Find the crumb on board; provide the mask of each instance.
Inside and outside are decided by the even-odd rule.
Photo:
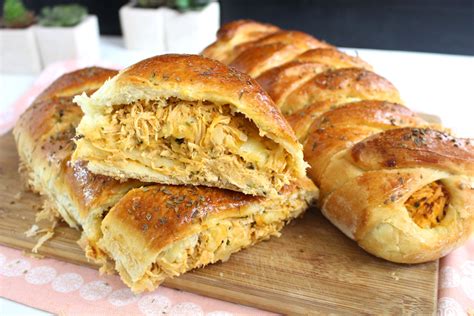
[[[22,191],[20,191],[14,195],[14,199],[16,200],[20,200],[22,196]]]
[[[53,205],[52,205],[50,201],[46,200],[45,200],[41,208],[40,207],[41,211],[37,213],[36,218],[36,222],[43,221],[41,220],[46,220],[52,222],[56,222],[60,220],[60,216]]]
[[[223,272],[219,272],[219,276],[222,277],[224,276],[224,273]]]
[[[37,253],[33,253],[28,251],[23,250],[23,252],[22,252],[24,256],[31,257],[37,259],[43,259],[44,257],[45,256]]]
[[[99,272],[101,276],[104,275],[111,275],[115,274],[115,270],[114,265],[112,262],[107,261],[105,262],[104,262],[102,266],[99,268]]]
[[[32,253],[37,253],[39,248],[48,240],[53,237],[54,233],[54,229],[56,225],[57,224],[53,223],[53,226],[49,228],[40,229],[38,225],[34,224],[33,224],[29,230],[24,233],[28,237],[32,237],[36,236],[40,234],[44,234],[37,240],[37,242],[35,245],[32,249]]]
[[[29,230],[24,233],[28,237],[33,237],[43,233],[39,238],[34,246],[31,251],[36,254],[41,246],[48,240],[54,236],[56,226],[59,222],[59,218],[58,214],[55,209],[51,207],[46,203],[45,203],[42,210],[36,215],[36,222],[45,220],[51,223],[50,227],[46,228],[41,228],[37,225],[33,224]]]
[[[33,248],[32,251],[33,253],[37,253],[39,248],[48,240],[52,238],[54,234],[54,232],[53,231],[49,231],[44,234],[44,235],[39,238],[36,244]]]
[[[35,224],[33,224],[30,228],[29,230],[25,231],[25,232],[26,237],[31,237],[36,236],[36,235],[39,230],[39,226]]]
[[[396,272],[392,272],[391,275],[392,279],[396,280],[397,282],[400,278],[396,275]]]

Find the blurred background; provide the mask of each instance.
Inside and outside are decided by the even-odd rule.
[[[280,27],[304,31],[339,46],[429,52],[474,55],[474,1],[469,0],[321,0],[220,0],[221,24],[240,18],[248,18],[276,24]],[[23,0],[24,4],[31,10],[37,12],[46,5],[69,3],[80,3],[87,7],[90,13],[98,16],[101,34],[110,35],[121,35],[118,9],[128,2],[127,0],[106,1],[86,0],[73,1],[61,0]]]

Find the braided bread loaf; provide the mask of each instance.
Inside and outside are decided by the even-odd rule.
[[[135,292],[154,289],[164,280],[217,261],[225,261],[234,253],[272,236],[278,236],[284,225],[302,214],[318,195],[318,190],[306,176],[297,179],[286,185],[276,194],[270,197],[253,196],[233,191],[209,187],[169,185],[146,183],[130,179],[119,180],[103,175],[95,174],[88,169],[89,161],[72,159],[76,145],[73,139],[81,138],[76,133],[76,129],[84,115],[79,106],[72,102],[73,97],[82,93],[93,94],[106,80],[115,75],[116,71],[94,67],[76,71],[62,76],[40,95],[19,119],[13,131],[21,163],[31,188],[42,195],[49,210],[63,219],[69,226],[84,230],[79,244],[83,247],[88,258],[103,265],[113,264],[124,282]],[[209,73],[209,66],[214,66],[217,62],[201,58],[206,67],[195,69],[200,72],[207,72],[206,77],[220,78]],[[271,102],[268,97],[259,100],[264,93],[258,85],[252,83],[258,93],[254,98],[255,102]],[[167,66],[165,61],[154,67]],[[177,124],[182,124],[181,120],[173,120]]]
[[[269,94],[287,118],[304,148],[305,159],[312,166],[307,175],[320,187],[320,207],[324,215],[343,232],[370,253],[394,262],[417,263],[436,259],[446,254],[470,237],[474,229],[474,140],[458,139],[440,130],[439,126],[428,123],[404,106],[397,90],[389,81],[373,72],[371,66],[357,57],[348,56],[334,47],[303,33],[281,30],[273,26],[250,21],[236,21],[224,26],[218,33],[218,40],[203,51],[203,55],[217,59],[253,76]]]

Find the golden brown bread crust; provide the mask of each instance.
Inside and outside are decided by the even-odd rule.
[[[330,66],[330,68],[334,69],[345,68],[361,68],[372,71],[373,67],[358,57],[351,56],[344,53],[338,50],[334,47],[329,48],[318,48],[309,50],[300,55],[296,57],[294,61],[305,62],[309,62],[318,63]]]
[[[37,97],[36,101],[38,101],[55,97],[70,97],[85,92],[92,92],[96,90],[108,79],[117,74],[117,71],[98,67],[90,67],[68,73],[63,75],[52,83],[50,86]]]
[[[327,171],[327,166],[334,159],[334,155],[344,149],[349,148],[358,142],[366,138],[383,130],[415,125],[423,126],[427,124],[421,119],[415,116],[415,114],[404,106],[383,101],[374,101],[367,100],[347,104],[327,112],[318,117],[311,126],[308,133],[305,144],[305,157],[312,167],[308,172],[309,175],[317,185],[326,187],[321,191],[325,194],[331,192],[324,183],[328,182],[333,186],[335,181],[332,174],[327,175],[328,181],[324,181],[323,173]]]
[[[290,115],[285,116],[295,132],[296,135],[300,142],[304,144],[307,138],[307,136],[314,120],[324,113],[328,111],[339,107],[345,104],[334,104],[329,100],[327,101],[317,102],[310,105]]]
[[[427,123],[408,108],[402,105],[386,101],[368,100],[364,100],[358,102],[348,103],[326,112],[317,118],[311,129],[320,128],[324,128],[336,125],[355,126],[365,125],[369,127],[380,128],[391,126],[415,126]]]
[[[280,31],[269,35],[256,41],[241,44],[235,47],[232,56],[228,58],[225,62],[238,70],[246,73],[255,78],[267,70],[276,67],[294,59],[301,53],[305,52],[310,49],[321,47],[329,48],[331,46],[312,37],[304,33],[293,31]]]
[[[255,41],[248,41],[243,44],[232,44],[231,34],[226,39],[228,53],[225,59],[206,50],[203,51],[203,55],[219,60],[251,75],[262,85],[285,115],[291,114],[317,101],[317,95],[324,94],[319,98],[322,102],[329,99],[334,103],[345,103],[367,98],[371,99],[402,103],[397,90],[385,79],[371,72],[372,67],[358,57],[350,56],[339,51],[334,47],[309,35],[295,31],[285,31],[275,30],[275,31]],[[258,28],[255,22],[240,21],[238,25],[247,29]],[[213,46],[223,42],[219,40]],[[227,25],[222,28],[227,29]]]
[[[55,100],[44,100],[35,103],[26,110],[19,119],[13,131],[20,159],[20,170],[25,168],[28,186],[34,191],[46,196],[46,199],[54,203],[53,195],[47,188],[50,184],[52,186],[61,181],[60,175],[62,171],[66,167],[66,163],[73,150],[73,145],[70,140],[75,134],[75,125],[79,122],[76,116],[80,110],[77,106],[73,105],[71,101],[66,98],[59,98]],[[78,228],[78,216],[77,216],[63,207],[58,206],[57,210],[63,218],[70,226]]]
[[[267,70],[285,63],[286,62],[293,59],[298,53],[306,50],[308,48],[302,47],[297,47],[290,44],[274,43],[258,46],[252,46],[244,51],[244,53],[237,56],[229,65],[238,70],[248,74],[253,77],[256,77]]]
[[[57,79],[50,87],[46,89],[20,117],[13,131],[18,147],[21,161],[27,165],[36,164],[41,165],[55,163],[54,168],[47,168],[51,170],[60,170],[65,164],[73,150],[74,145],[71,139],[75,134],[75,128],[79,122],[82,112],[79,107],[72,102],[72,97],[76,94],[86,91],[90,93],[96,89],[108,78],[117,72],[111,70],[93,67],[66,74]],[[41,186],[35,186],[36,191],[41,191]]]
[[[256,46],[261,46],[271,44],[279,43],[288,45],[292,45],[296,48],[306,48],[306,50],[310,49],[321,48],[334,48],[333,46],[328,44],[313,37],[305,33],[297,31],[283,31],[279,30],[264,37],[255,41],[244,43],[238,45],[234,48],[239,54],[249,48]]]
[[[218,30],[217,34],[217,38],[222,41],[230,40],[234,39],[238,35],[242,35],[244,32],[247,36],[255,34],[266,34],[275,32],[280,29],[274,25],[257,22],[247,19],[242,19],[227,23]]]
[[[81,112],[80,108],[73,104],[71,98],[64,97],[60,97],[53,100],[44,100],[35,102],[23,113],[15,127],[14,133],[16,137],[22,137],[32,145],[32,151],[29,155],[37,155],[40,157],[30,157],[30,159],[44,160],[54,164],[54,167],[60,168],[67,159],[72,151],[72,145],[71,138],[75,136],[75,127],[78,123],[80,118]]]
[[[326,65],[312,62],[292,61],[283,65],[272,68],[264,72],[256,78],[257,82],[264,88],[277,105],[282,104],[290,92],[294,90],[312,78],[317,74],[325,71],[330,68]]]
[[[252,62],[252,55],[254,58],[262,55],[258,53],[260,49],[265,49],[265,47],[273,47],[277,48],[279,44],[280,49],[285,48],[293,48],[291,49],[286,49],[287,53],[294,57],[292,58],[287,57],[288,60],[292,59],[298,55],[298,52],[304,52],[309,49],[322,48],[332,48],[332,46],[324,42],[318,40],[311,36],[301,32],[295,31],[278,31],[257,40],[243,43],[235,46],[232,52],[225,61],[227,63],[241,71],[243,71],[251,67],[245,63],[235,63],[236,59],[241,55],[246,57],[247,62]],[[284,63],[283,59],[273,57],[274,62]],[[250,76],[255,77],[253,74],[247,72]],[[259,64],[254,62],[252,64],[257,65]],[[277,52],[278,48],[273,51]],[[261,59],[259,63],[263,63]]]
[[[455,174],[459,173],[471,176],[474,176],[474,145],[470,139],[455,138],[449,134],[430,129],[418,128],[405,128],[392,130],[377,134],[358,143],[351,148],[351,156],[355,164],[360,168],[367,170],[377,170],[381,168],[396,168],[427,167],[434,168]]]
[[[221,61],[231,62],[234,54],[233,49],[236,45],[257,40],[267,35],[279,31],[278,27],[268,24],[259,23],[249,20],[238,20],[226,24],[218,30],[217,35],[218,41],[210,45],[203,51],[202,55]]]
[[[110,196],[127,188],[139,186],[144,184],[133,180],[122,182],[106,176],[91,173],[87,168],[87,163],[83,161],[74,161],[67,160],[66,167],[63,172],[65,177],[64,182],[67,185],[72,197],[74,197],[77,201],[80,218],[86,219],[90,215],[90,211],[95,208],[101,208],[110,198]]]
[[[398,92],[394,86],[384,78],[368,70],[361,68],[333,68],[328,65],[310,62],[292,61],[279,67],[273,68],[260,75],[257,80],[275,101],[285,115],[290,115],[298,111],[303,110],[315,103],[328,102],[335,106],[357,100],[383,100],[396,103],[402,103]]]
[[[382,100],[390,102],[402,104],[398,91],[388,80],[370,71],[359,68],[343,68],[324,72],[317,75],[297,89],[292,91],[288,96],[279,106],[283,113],[287,114],[291,114],[313,103],[325,101],[330,101],[334,104],[339,104],[359,100]]]
[[[271,57],[259,57],[252,49],[257,41],[244,45],[250,48],[238,54],[242,64],[238,66],[254,75],[261,66],[267,70],[258,76],[257,80],[273,99],[287,117],[298,138],[304,145],[304,155],[311,167],[307,173],[321,189],[320,205],[325,216],[348,236],[354,239],[365,249],[373,254],[395,262],[414,263],[436,259],[446,254],[469,237],[474,229],[474,183],[472,171],[474,152],[471,140],[462,140],[434,130],[441,127],[426,123],[403,106],[397,90],[392,84],[372,71],[372,67],[357,57],[348,56],[334,48],[322,48],[310,49],[271,69],[266,64]],[[434,183],[442,187],[443,201],[448,201],[446,212],[431,228],[421,228],[404,205],[409,199],[415,209],[417,204],[411,197],[423,195],[417,194]],[[284,51],[285,56],[292,56],[285,42],[273,41],[272,57]],[[234,51],[240,50],[236,44]]]

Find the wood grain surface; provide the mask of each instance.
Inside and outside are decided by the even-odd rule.
[[[166,286],[285,314],[325,314],[329,313],[348,314],[362,313],[367,314],[433,314],[436,308],[438,269],[438,261],[420,265],[400,265],[381,260],[366,253],[329,223],[316,209],[310,209],[304,217],[295,221],[283,230],[281,238],[275,238],[233,255],[228,262],[215,264],[167,281]],[[34,222],[35,214],[42,204],[41,197],[33,193],[24,191],[18,171],[18,158],[13,138],[11,133],[0,137],[0,244],[29,251],[36,242],[36,238],[27,238],[24,233]],[[44,244],[40,250],[41,254],[82,265],[93,266],[85,257],[76,242],[79,237],[79,232],[62,224],[56,230],[55,237]]]

